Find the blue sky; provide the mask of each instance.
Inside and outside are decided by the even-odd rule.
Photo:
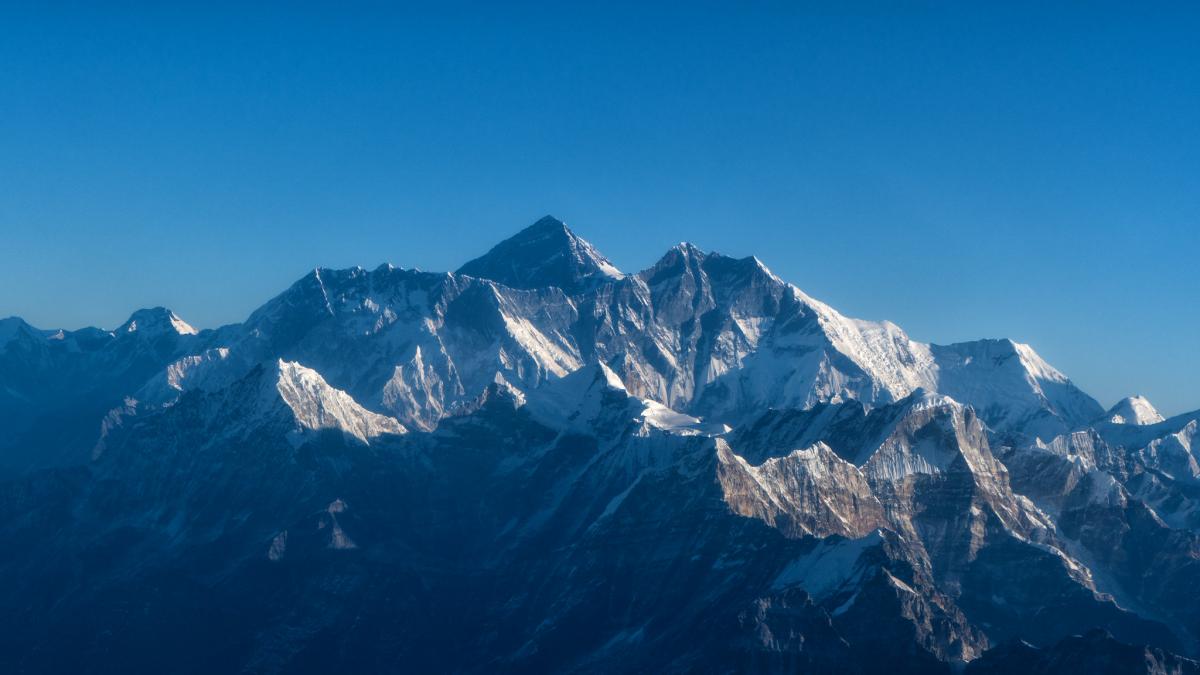
[[[200,328],[237,321],[312,267],[392,264],[450,270],[547,212],[559,216],[626,270],[642,269],[681,239],[732,255],[758,254],[775,272],[852,316],[896,321],[917,339],[942,342],[1006,335],[1029,343],[1107,406],[1124,394],[1143,393],[1168,414],[1200,407],[1200,272],[1200,8],[1191,4],[905,3],[862,4],[698,3],[356,5],[192,5],[3,3],[0,17],[0,315],[17,314],[42,327],[117,326],[135,307],[166,305]]]

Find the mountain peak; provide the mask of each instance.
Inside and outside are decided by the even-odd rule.
[[[140,309],[134,312],[127,321],[114,331],[118,334],[137,333],[141,336],[156,337],[163,334],[195,335],[198,331],[184,321],[172,311],[163,307]]]
[[[702,258],[706,257],[708,254],[697,246],[688,241],[681,241],[670,249],[667,254],[676,253],[684,256]]]
[[[1112,407],[1105,415],[1105,419],[1117,424],[1146,425],[1153,424],[1164,421],[1164,418],[1145,397],[1139,395],[1125,398]]]
[[[1075,386],[1067,376],[1052,366],[1028,345],[1004,338],[930,346],[937,365],[937,391],[973,406],[993,430],[1004,433],[1020,430],[1031,437],[1052,438],[1099,417],[1104,412],[1100,404]]]
[[[369,444],[372,438],[386,434],[395,435],[407,433],[407,429],[394,419],[365,409],[346,393],[329,385],[319,373],[296,362],[278,359],[269,372],[271,376],[267,381],[266,393],[271,399],[278,397],[291,411],[299,433],[330,428],[337,429],[365,444]],[[291,439],[296,442],[298,435]]]
[[[573,234],[564,222],[549,214],[547,214],[521,232],[565,232],[569,234]]]
[[[460,267],[457,273],[491,280],[510,287],[524,289],[558,287],[569,293],[576,293],[597,282],[622,278],[623,274],[589,243],[572,232],[565,223],[551,216],[546,216],[492,248],[488,253]]]
[[[19,332],[34,332],[36,330],[21,318],[16,316],[0,319],[0,345],[12,339]]]

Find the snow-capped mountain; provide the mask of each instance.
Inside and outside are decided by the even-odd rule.
[[[220,671],[658,671],[951,672],[1007,672],[1034,663],[1075,670],[1100,661],[1193,671],[1200,648],[1200,463],[1195,451],[1200,412],[1164,420],[1144,398],[1128,398],[1107,412],[1026,345],[1003,339],[935,346],[912,340],[895,324],[849,318],[776,276],[757,258],[735,259],[682,243],[641,273],[624,273],[560,221],[548,216],[450,274],[394,268],[315,269],[238,324],[198,332],[168,309],[139,310],[115,330],[41,331],[16,318],[0,321],[0,465],[0,530],[9,546],[0,560],[9,615],[0,662],[13,671],[146,671]]]
[[[328,385],[318,372],[296,363],[279,360],[272,371],[273,386],[265,393],[273,401],[277,395],[290,410],[295,419],[297,432],[335,429],[367,445],[371,439],[384,434],[399,434],[408,433],[406,429],[394,419],[366,410],[345,393]]]
[[[196,335],[198,331],[181,319],[173,311],[160,307],[138,310],[121,326],[113,332],[119,334],[135,334],[139,339],[152,340],[157,339],[165,335]]]
[[[1042,359],[1030,346],[1005,339],[980,341],[932,347],[940,369],[935,389],[974,407],[994,430],[1007,434],[1015,433],[1048,439],[1096,418],[1102,409],[1096,401],[1073,385],[1067,377]]]
[[[1132,396],[1121,400],[1110,409],[1104,416],[1106,421],[1116,424],[1150,425],[1165,421],[1163,417],[1157,410],[1144,396]]]
[[[391,268],[314,271],[253,314],[246,323],[211,333],[204,347],[230,351],[231,357],[200,367],[176,364],[172,387],[185,390],[193,376],[211,378],[210,369],[226,368],[231,378],[257,362],[278,357],[309,364],[369,407],[394,416],[409,427],[430,430],[457,407],[468,403],[500,373],[518,388],[534,388],[591,363],[604,363],[638,396],[693,415],[735,424],[765,407],[807,407],[823,401],[859,400],[871,406],[898,401],[920,388],[944,392],[976,408],[997,432],[1050,438],[1099,415],[1101,408],[1026,346],[1003,340],[942,347],[916,343],[895,325],[850,319],[779,279],[755,258],[737,260],[680,244],[644,273],[622,275],[588,244],[552,218],[545,218],[454,274],[436,274]],[[514,264],[525,276],[517,278],[502,264]]]
[[[589,243],[576,235],[561,221],[551,216],[546,216],[516,235],[492,248],[488,253],[465,264],[457,270],[458,274],[493,280],[511,288],[522,289],[557,287],[571,294],[577,293],[599,282],[621,279],[624,275]]]

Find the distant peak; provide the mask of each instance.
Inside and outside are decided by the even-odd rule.
[[[198,331],[169,309],[162,307],[139,309],[132,314],[129,319],[114,332],[120,334],[136,333],[142,336],[156,337],[164,334],[195,335]]]
[[[525,289],[558,287],[569,293],[578,292],[597,282],[622,278],[623,274],[587,241],[577,236],[561,221],[551,216],[547,215],[494,247],[486,254],[467,263],[457,270],[459,274],[492,280],[509,287]]]
[[[682,272],[692,266],[702,264],[709,254],[689,242],[680,242],[672,247],[655,263],[648,269],[640,274],[650,282],[665,275],[674,275]]]
[[[1138,395],[1128,397],[1120,401],[1104,415],[1107,420],[1116,424],[1146,425],[1159,423],[1165,419],[1145,397]]]
[[[0,330],[15,330],[18,328],[23,328],[34,329],[25,320],[17,316],[11,316],[6,318],[0,318]]]
[[[36,334],[37,330],[32,327],[20,317],[12,316],[11,317],[0,319],[0,345],[7,343],[14,338],[20,333]]]

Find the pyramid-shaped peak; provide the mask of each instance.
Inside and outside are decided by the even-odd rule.
[[[116,334],[136,333],[142,336],[154,338],[164,334],[195,335],[198,331],[184,321],[172,311],[163,307],[156,307],[136,310],[129,319],[116,330]]]
[[[1163,417],[1145,396],[1131,396],[1120,401],[1109,410],[1104,417],[1110,421],[1117,424],[1148,425],[1164,421]]]
[[[560,220],[551,216],[546,216],[492,248],[488,253],[467,263],[460,268],[457,273],[492,280],[510,287],[524,289],[558,287],[569,293],[579,292],[594,284],[620,278],[624,275],[587,241],[577,236]]]
[[[551,215],[547,214],[523,230],[518,235],[526,233],[551,233],[564,232],[571,237],[575,234],[567,227],[566,223]]]

